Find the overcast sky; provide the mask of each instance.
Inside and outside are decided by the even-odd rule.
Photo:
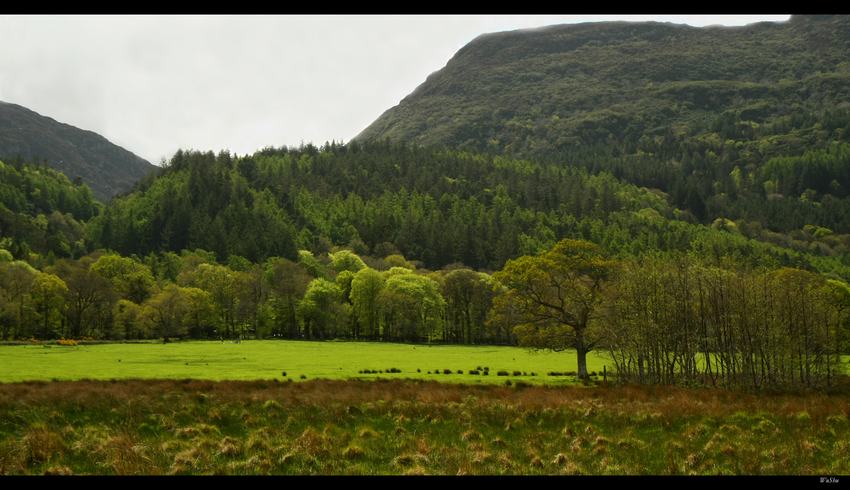
[[[761,21],[784,21],[788,16],[500,16],[0,16],[0,100],[25,106],[55,120],[93,131],[155,164],[179,148],[248,153],[267,146],[296,145],[302,142],[348,141],[422,83],[429,74],[443,67],[453,54],[479,34],[555,24],[609,20],[652,20],[694,25],[741,25]]]

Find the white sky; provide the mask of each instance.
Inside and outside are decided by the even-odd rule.
[[[249,153],[266,146],[297,145],[302,142],[348,141],[422,83],[429,74],[442,68],[457,50],[482,33],[567,23],[619,20],[669,22],[694,25],[743,25],[754,22],[788,20],[789,15],[750,16],[517,16],[489,16],[0,16],[0,100],[22,105],[48,117],[94,132],[154,163],[171,156],[178,148]]]

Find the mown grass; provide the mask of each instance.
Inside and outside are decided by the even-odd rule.
[[[226,380],[289,379],[295,380],[363,378],[418,379],[479,384],[502,383],[509,379],[538,384],[570,384],[575,382],[574,376],[547,376],[551,372],[568,372],[577,370],[575,352],[536,352],[516,347],[485,346],[421,345],[356,342],[261,341],[227,342],[198,342],[78,345],[73,347],[46,344],[0,346],[0,382],[48,380],[111,379],[137,378]],[[588,356],[588,370],[601,373],[605,365],[610,371],[612,363],[603,354]],[[498,371],[507,371],[510,376],[497,376]]]
[[[617,387],[469,386],[420,381],[310,381],[303,383],[261,381],[131,380],[117,382],[99,381],[0,384],[0,474],[584,474],[846,474],[850,469],[850,395],[754,395],[704,389]]]

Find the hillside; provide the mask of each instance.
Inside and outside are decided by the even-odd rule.
[[[145,160],[114,144],[98,134],[61,123],[18,105],[0,102],[0,158],[8,162],[15,160],[27,162],[42,163],[63,173],[73,180],[79,178],[90,187],[97,198],[105,202],[115,195],[127,191],[155,167]]]
[[[616,22],[568,25],[481,35],[459,51],[445,66],[356,137],[355,141],[390,140],[543,160],[584,167],[594,172],[605,170],[624,180],[670,193],[673,204],[691,212],[705,224],[721,217],[755,222],[774,231],[789,232],[811,223],[847,233],[850,162],[834,146],[850,139],[850,63],[845,55],[850,47],[850,16],[795,16],[785,23],[762,23],[739,27],[696,28],[684,25]],[[814,161],[818,152],[833,153],[828,164],[811,166],[793,158]],[[833,211],[818,217],[826,207]]]
[[[84,233],[85,222],[100,212],[102,205],[94,200],[91,190],[85,184],[75,185],[62,173],[49,168],[17,163],[13,165],[0,161],[0,248],[8,250],[18,257],[28,258],[31,252],[61,256],[79,256],[85,252]]]
[[[398,144],[351,144],[344,146],[269,149],[241,157],[214,153],[178,152],[159,177],[147,180],[126,196],[113,200],[103,213],[89,222],[88,233],[93,247],[111,249],[126,255],[200,248],[214,252],[222,262],[234,254],[255,262],[278,256],[295,259],[300,248],[319,254],[341,245],[376,258],[399,252],[431,269],[457,263],[488,270],[500,269],[508,259],[545,250],[561,238],[570,237],[596,242],[612,254],[637,256],[659,252],[697,252],[704,255],[731,256],[754,265],[774,266],[791,265],[850,278],[847,260],[850,235],[829,233],[811,226],[792,235],[772,233],[726,220],[707,226],[695,223],[691,215],[672,206],[663,194],[622,182],[605,172],[596,176],[582,169],[453,151],[427,149]]]

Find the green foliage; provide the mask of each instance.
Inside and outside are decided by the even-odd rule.
[[[504,317],[509,315],[514,318],[515,332],[521,345],[556,350],[575,348],[578,355],[578,376],[587,378],[586,353],[602,341],[596,322],[601,316],[600,312],[608,279],[615,267],[615,263],[605,258],[597,246],[589,242],[565,239],[557,243],[551,250],[536,256],[525,256],[509,261],[503,270],[494,274],[494,278],[505,289],[495,300],[496,315]]]
[[[61,257],[80,256],[84,250],[84,222],[99,213],[101,206],[92,196],[91,192],[86,186],[75,186],[63,174],[47,168],[21,164],[11,165],[0,162],[0,235],[3,247],[16,256],[25,257],[31,252],[46,254],[51,253]]]
[[[360,328],[357,337],[363,337],[376,340],[380,335],[380,319],[379,298],[385,282],[383,275],[379,272],[367,267],[358,271],[351,280],[350,295],[354,315]]]
[[[380,295],[379,300],[384,318],[384,329],[382,334],[384,340],[405,340],[409,341],[428,340],[439,337],[445,338],[445,334],[439,330],[445,304],[438,283],[432,279],[401,268],[394,267],[384,275],[386,280],[384,288]]]
[[[154,278],[150,268],[132,259],[113,254],[109,254],[100,256],[91,266],[91,270],[112,281],[116,292],[124,298],[134,302],[140,304],[148,297],[154,285]]]
[[[315,278],[308,286],[304,296],[298,306],[297,312],[304,325],[304,334],[306,338],[324,339],[333,338],[345,335],[341,328],[347,322],[350,311],[349,305],[344,301],[343,292],[335,283],[322,278]]]
[[[331,261],[331,268],[338,272],[347,271],[355,273],[367,266],[358,255],[349,250],[340,250],[340,251],[328,254]]]

